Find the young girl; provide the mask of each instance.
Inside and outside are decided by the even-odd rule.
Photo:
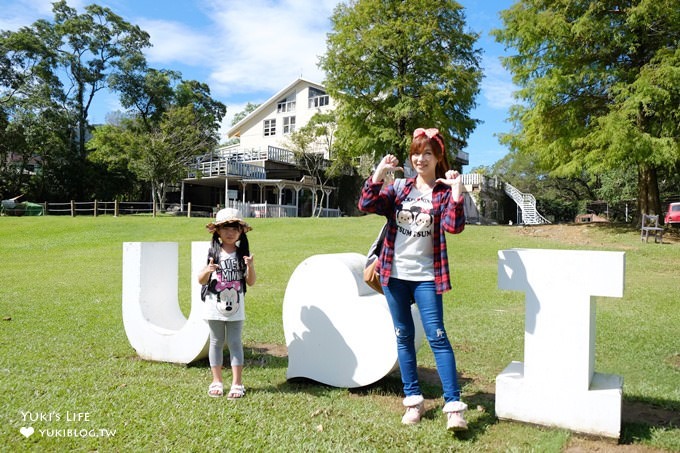
[[[372,176],[364,184],[359,204],[360,210],[386,216],[388,220],[388,229],[379,259],[380,279],[392,318],[397,339],[398,358],[405,397],[403,404],[407,408],[401,423],[414,424],[419,422],[424,410],[424,400],[418,380],[413,319],[411,312],[412,300],[417,304],[427,339],[433,352],[442,386],[445,404],[443,410],[447,417],[447,430],[463,430],[468,427],[462,413],[468,406],[460,400],[460,389],[457,381],[455,356],[444,326],[442,294],[451,289],[445,233],[461,233],[465,224],[461,178],[457,171],[449,170],[443,138],[437,129],[418,128],[414,132],[409,154],[410,163],[417,174],[415,178],[407,179],[398,194],[393,185],[383,184],[388,173],[400,168],[396,156],[388,155],[381,160]]]
[[[207,393],[212,397],[218,397],[224,394],[222,375],[223,349],[226,340],[231,359],[232,381],[228,396],[231,400],[245,396],[245,388],[242,382],[242,372],[244,360],[243,347],[241,335],[245,317],[244,297],[246,292],[246,285],[251,286],[257,281],[253,257],[250,253],[248,239],[246,233],[253,229],[239,217],[238,209],[227,208],[219,211],[214,222],[209,223],[206,227],[213,236],[207,265],[198,275],[198,280],[201,285],[207,285],[204,319],[208,322],[210,333],[209,361],[212,373],[212,382]]]

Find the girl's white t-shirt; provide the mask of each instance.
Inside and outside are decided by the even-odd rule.
[[[205,297],[204,319],[209,320],[239,321],[245,319],[244,294],[244,275],[245,269],[244,265],[240,264],[236,252],[228,253],[222,250],[220,254],[219,264],[219,268],[211,275],[210,280],[217,280],[216,288],[219,292],[217,295],[209,291]]]
[[[397,232],[395,240],[395,252],[390,276],[398,279],[416,281],[428,281],[434,279],[433,235],[432,190],[422,192],[414,186],[407,197],[402,201],[402,205],[396,216],[397,226]]]

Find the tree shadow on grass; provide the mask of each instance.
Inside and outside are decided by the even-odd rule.
[[[621,433],[618,443],[623,445],[630,444],[639,444],[646,440],[652,439],[654,432],[659,429],[680,429],[680,417],[679,402],[655,399],[628,399],[624,398],[622,402],[622,420]],[[480,391],[472,394],[464,394],[463,399],[468,405],[468,430],[463,432],[457,432],[456,437],[461,440],[473,441],[482,436],[490,426],[499,423],[495,413],[495,393]],[[439,400],[437,404],[427,410],[423,418],[436,419],[443,404],[440,400],[441,394],[441,386],[436,369],[420,367],[418,372],[424,397],[428,400]],[[349,390],[352,394],[361,395],[379,395],[390,396],[400,401],[403,396],[402,387],[399,372],[395,371],[372,385]],[[459,375],[459,385],[463,388],[475,380]],[[601,439],[603,448],[611,445],[612,439]]]
[[[680,429],[680,403],[676,401],[671,401],[649,398],[623,399],[622,406],[622,422],[621,433],[619,441],[620,444],[633,444],[652,439],[655,430],[662,429]]]
[[[489,427],[497,422],[494,412],[494,394],[485,392],[477,392],[473,394],[464,394],[462,399],[469,406],[466,418],[468,422],[468,431],[455,432],[456,437],[461,440],[472,442],[483,436]],[[424,419],[433,420],[441,419],[441,413],[444,403],[442,396],[442,389],[437,370],[434,368],[418,367],[418,374],[420,383],[426,402],[426,411],[423,416]],[[352,394],[361,396],[374,395],[380,395],[394,398],[399,405],[403,398],[402,384],[399,371],[395,371],[372,385],[349,390]],[[472,379],[459,374],[458,381],[461,388],[472,382]]]
[[[252,345],[244,345],[244,366],[255,368],[287,368],[288,364],[288,360],[285,346],[275,345],[254,344]],[[192,368],[196,367],[203,368],[210,367],[208,358],[204,358],[187,364],[187,367]],[[226,367],[230,362],[229,351],[225,349],[223,363]]]
[[[400,400],[404,398],[399,371],[393,371],[374,383],[365,386],[350,388],[347,389],[350,394],[357,396],[365,396],[376,395],[395,398]],[[441,387],[436,369],[419,367],[418,372],[423,396],[427,399],[435,399],[441,397]],[[315,388],[331,389],[335,387],[307,378],[301,377],[288,379],[285,383],[280,386],[283,389],[289,388],[298,391],[306,391],[312,394],[318,393]],[[462,386],[470,380],[459,376],[459,384]]]
[[[622,420],[621,433],[618,443],[622,445],[635,445],[651,439],[657,429],[680,429],[680,402],[676,401],[648,398],[624,399],[622,403]],[[495,394],[491,392],[477,392],[473,394],[466,394],[462,397],[468,405],[468,431],[455,433],[458,440],[473,441],[484,435],[490,426],[498,423],[495,413]],[[286,347],[281,345],[254,344],[244,346],[246,366],[253,367],[287,368],[288,362]],[[348,389],[349,394],[357,396],[367,396],[378,395],[393,399],[396,404],[401,404],[403,393],[399,370],[390,373],[376,382],[366,386]],[[424,417],[428,419],[434,419],[440,416],[439,412],[443,404],[441,400],[441,386],[436,368],[418,367],[418,373],[424,397],[428,400],[437,402],[429,405]],[[324,396],[338,388],[306,378],[292,378],[275,386],[274,391],[290,393],[304,392],[313,396]],[[468,378],[459,374],[458,379],[461,389],[475,380]],[[206,358],[187,365],[191,367],[210,367]],[[604,447],[611,446],[611,439],[601,441]],[[229,363],[228,352],[225,351],[225,363]]]

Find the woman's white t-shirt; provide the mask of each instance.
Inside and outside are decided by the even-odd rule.
[[[220,292],[217,294],[209,291],[205,297],[204,319],[209,320],[240,321],[245,319],[244,294],[244,287],[245,283],[244,278],[245,266],[239,262],[236,252],[228,253],[222,250],[220,254],[219,264],[219,268],[211,275],[210,280],[218,280],[214,288]]]
[[[434,279],[433,235],[432,194],[431,189],[421,193],[414,185],[408,196],[402,201],[402,205],[396,216],[397,226],[397,232],[395,240],[395,252],[390,276],[398,279],[414,281],[428,281]]]

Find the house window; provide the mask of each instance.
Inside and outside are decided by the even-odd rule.
[[[324,106],[329,105],[329,97],[324,91],[311,87],[310,86],[308,95],[309,101],[308,108],[316,108]]]
[[[316,108],[324,106],[329,105],[329,96],[327,95],[324,95],[315,97],[309,99],[309,108]]]
[[[276,121],[275,119],[271,119],[269,120],[264,120],[264,136],[271,136],[276,135]]]
[[[294,112],[295,110],[296,103],[295,99],[290,100],[288,99],[283,99],[277,103],[277,113],[279,113]]]
[[[291,116],[289,117],[284,117],[283,120],[283,133],[286,134],[291,133],[295,131],[296,118],[295,116]]]

